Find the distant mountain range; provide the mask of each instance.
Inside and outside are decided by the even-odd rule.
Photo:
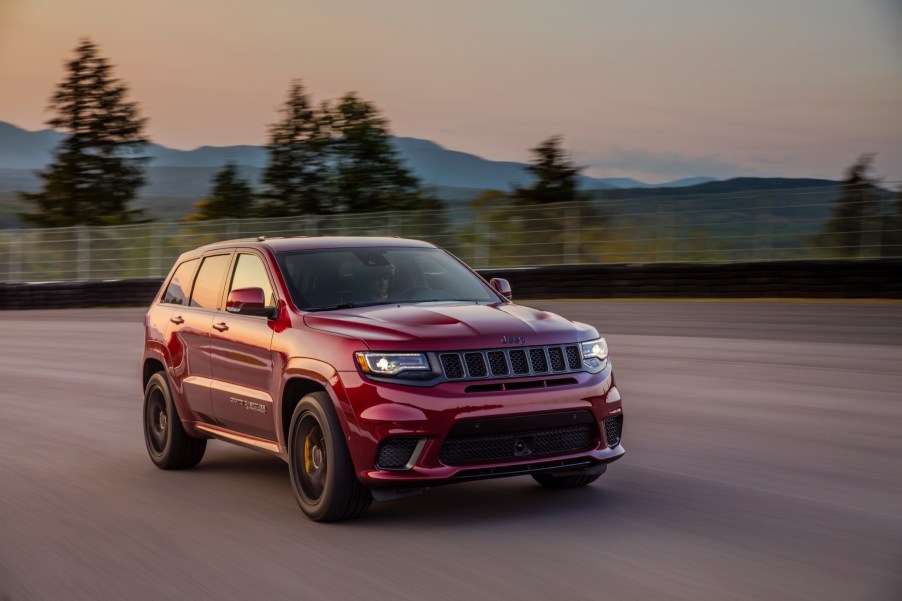
[[[208,193],[212,176],[229,161],[239,166],[242,176],[256,184],[267,159],[266,148],[246,145],[220,147],[204,146],[188,151],[168,148],[157,144],[149,144],[144,153],[151,158],[148,167],[148,183],[141,191],[142,196],[165,196],[183,198],[200,198]],[[524,163],[487,160],[472,154],[446,149],[433,141],[395,136],[393,142],[401,157],[416,176],[428,186],[472,190],[497,189],[507,190],[514,186],[526,186],[533,180]],[[52,159],[52,150],[65,135],[52,130],[28,131],[0,120],[0,192],[37,190],[41,183],[32,171],[45,167]],[[598,178],[581,176],[581,188],[589,190],[686,187],[717,180],[707,177],[694,177],[658,184],[651,184],[628,178]]]
[[[817,215],[805,215],[811,223],[824,219],[840,185],[833,180],[793,178],[736,178],[725,180],[703,177],[688,178],[660,184],[650,184],[627,178],[602,178],[582,177],[581,185],[591,198],[602,201],[628,200],[631,214],[640,215],[660,210],[660,200],[679,200],[679,210],[691,210],[696,202],[715,200],[725,211],[718,219],[730,220],[733,211],[746,206],[750,199],[773,206],[798,204],[797,190],[806,188],[806,202],[818,203]],[[241,176],[256,185],[266,164],[267,149],[256,146],[201,147],[187,152],[151,143],[145,150],[150,159],[147,169],[148,179],[133,207],[146,209],[151,217],[160,221],[177,221],[194,212],[194,204],[208,194],[213,176],[228,162],[236,163]],[[487,189],[509,190],[514,186],[526,186],[533,180],[524,163],[492,161],[470,154],[448,150],[430,140],[396,137],[393,141],[400,155],[411,170],[445,202],[453,205],[466,203]],[[52,130],[30,132],[0,120],[0,229],[20,226],[19,213],[29,208],[18,198],[16,191],[39,191],[43,181],[34,173],[52,161],[52,151],[64,136]]]

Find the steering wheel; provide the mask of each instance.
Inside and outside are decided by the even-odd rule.
[[[414,285],[402,291],[399,295],[399,299],[403,302],[404,300],[408,300],[410,296],[422,295],[424,293],[429,296],[432,292],[432,290],[425,286],[419,285]]]

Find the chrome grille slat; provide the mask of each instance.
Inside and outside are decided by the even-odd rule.
[[[443,352],[438,354],[443,374],[447,380],[460,381],[515,378],[570,373],[582,371],[582,358],[577,345],[546,345],[540,346]]]

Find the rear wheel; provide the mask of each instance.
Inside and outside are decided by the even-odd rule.
[[[536,473],[531,476],[541,485],[546,488],[553,489],[565,489],[582,487],[595,482],[602,474],[567,476],[556,476],[552,473]]]
[[[206,439],[191,438],[184,430],[176,408],[172,400],[167,381],[162,371],[151,376],[145,389],[144,400],[144,430],[146,446],[151,459],[161,469],[181,469],[196,466],[202,459],[206,446]]]
[[[344,438],[342,430],[330,398],[325,392],[315,392],[304,397],[298,404],[292,417],[289,433],[289,463],[291,480],[297,501],[304,512],[313,520],[326,522],[353,518],[365,513],[372,501],[372,494],[357,479]]]

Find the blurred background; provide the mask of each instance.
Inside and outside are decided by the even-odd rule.
[[[418,2],[160,0],[150,4],[92,0],[0,0],[0,310],[0,327],[0,599],[288,598],[509,599],[902,599],[902,304],[902,4],[896,0],[727,0]],[[282,461],[215,443],[196,471],[163,474],[146,459],[140,424],[142,314],[179,253],[210,242],[256,236],[378,235],[425,239],[448,249],[485,275],[509,278],[517,301],[592,324],[608,339],[625,405],[625,455],[596,486],[554,495],[520,478],[440,488],[419,497],[378,505],[359,522],[326,526],[307,521],[294,504]]]

